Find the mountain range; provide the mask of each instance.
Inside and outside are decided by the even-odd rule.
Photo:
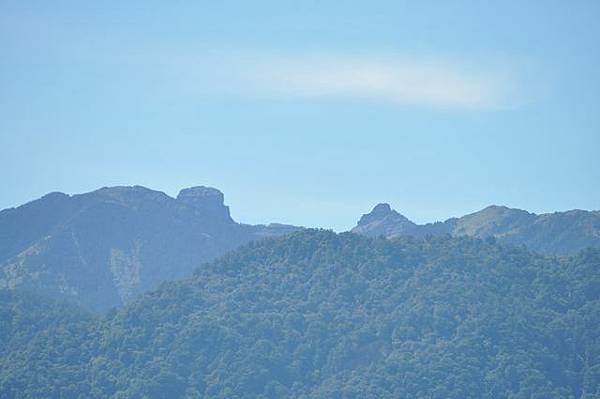
[[[339,233],[280,224],[250,225],[234,222],[220,190],[202,186],[183,189],[176,198],[140,186],[104,188],[80,195],[53,193],[19,207],[0,211],[0,399],[77,398],[146,399],[198,398],[235,399],[391,399],[401,397],[423,399],[524,399],[599,398],[600,390],[600,248],[599,237],[598,211],[573,211],[543,215],[497,206],[443,222],[419,225],[382,203],[362,217],[352,232]]]
[[[17,208],[5,209],[0,212],[0,288],[30,290],[70,299],[90,309],[103,310],[123,304],[146,290],[157,287],[161,282],[189,275],[196,267],[248,242],[295,231],[296,227],[279,224],[263,225],[248,225],[235,222],[224,204],[224,196],[219,190],[202,186],[183,189],[175,199],[163,193],[139,186],[103,188],[89,193],[71,196],[61,193],[51,193]]]
[[[468,236],[480,238],[493,237],[503,242],[518,245],[524,245],[537,252],[550,255],[563,255],[574,254],[587,247],[600,247],[600,211],[574,210],[537,215],[523,210],[493,205],[474,213],[457,218],[452,218],[445,221],[419,225],[392,209],[388,203],[380,203],[369,213],[362,216],[351,232],[369,236],[383,236],[389,238],[404,236],[424,237],[428,235],[437,236],[449,235],[454,236]]]
[[[157,287],[161,283],[187,276],[203,264],[247,243],[299,231],[301,227],[281,224],[251,225],[238,223],[231,218],[229,209],[224,203],[224,195],[218,189],[201,186],[182,189],[175,199],[162,192],[139,186],[106,187],[80,195],[52,193],[21,206],[0,211],[0,288],[34,291],[70,300],[89,309],[100,311],[121,306],[146,291]],[[379,204],[369,213],[362,216],[352,232],[363,235],[393,238],[403,236],[469,236],[479,238],[493,237],[502,242],[525,246],[534,251],[549,255],[563,255],[574,254],[587,247],[600,247],[600,212],[577,210],[540,215],[499,206],[491,206],[475,213],[441,222],[418,225],[392,209],[388,204]]]

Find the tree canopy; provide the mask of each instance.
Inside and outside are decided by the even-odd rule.
[[[382,239],[308,229],[286,237],[254,243],[199,268],[191,278],[165,284],[122,309],[99,317],[28,294],[1,292],[0,304],[0,398],[342,398],[587,398],[600,396],[600,250],[587,250],[574,257],[544,257],[523,248],[499,244],[495,240],[441,237]]]

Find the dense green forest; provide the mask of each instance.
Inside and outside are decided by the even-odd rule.
[[[199,268],[192,278],[165,284],[123,308],[96,318],[71,307],[23,293],[1,292],[0,303],[0,398],[356,398],[540,398],[600,398],[600,250],[585,250],[576,256],[560,258],[540,256],[520,247],[503,245],[492,240],[442,237],[383,239],[308,229],[286,237],[254,243]]]

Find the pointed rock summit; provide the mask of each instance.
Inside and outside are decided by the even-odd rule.
[[[362,215],[356,227],[351,231],[357,233],[372,236],[378,236],[382,235],[388,237],[399,235],[408,235],[412,234],[417,225],[401,214],[392,209],[388,203],[379,203],[374,207],[370,213]]]

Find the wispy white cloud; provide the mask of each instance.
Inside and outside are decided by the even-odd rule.
[[[209,72],[212,88],[243,96],[282,98],[347,97],[431,107],[469,109],[493,109],[510,107],[515,84],[507,70],[496,66],[487,68],[479,65],[451,62],[446,60],[418,59],[414,57],[386,56],[377,55],[355,56],[326,54],[280,55],[257,53],[246,53],[242,55],[220,57],[217,67],[204,69]]]

